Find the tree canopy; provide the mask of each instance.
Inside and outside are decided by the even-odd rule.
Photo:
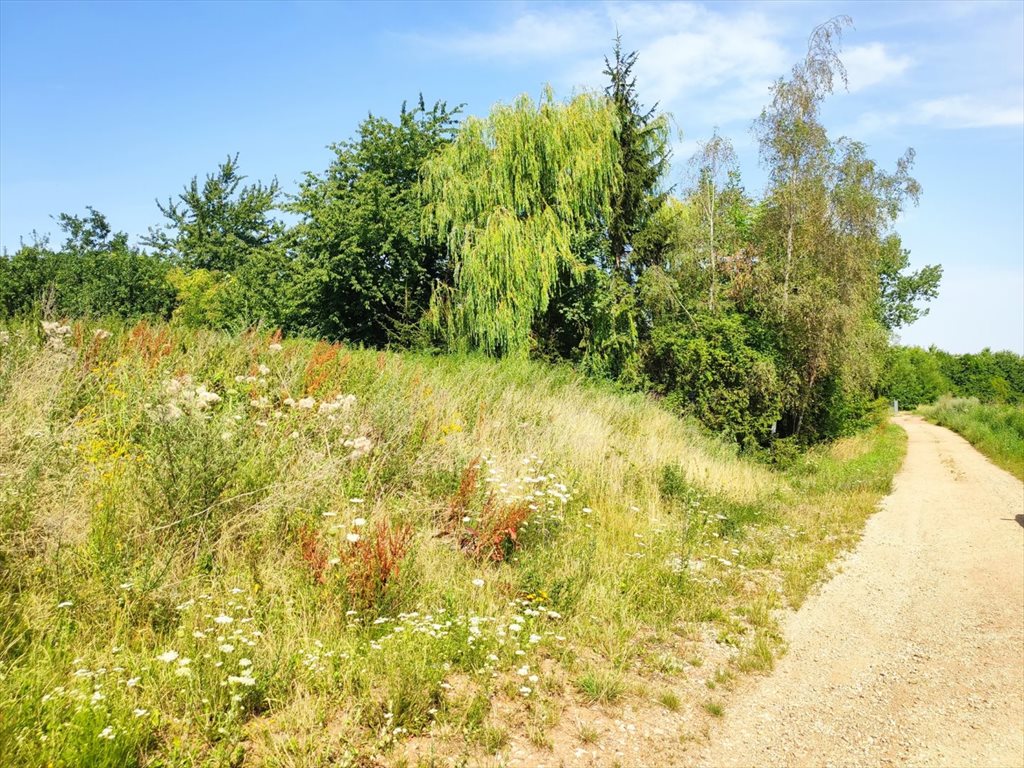
[[[537,103],[523,95],[511,105],[497,105],[486,119],[468,118],[450,146],[427,161],[424,169],[425,219],[432,234],[448,246],[454,261],[454,285],[434,296],[435,320],[450,342],[462,342],[492,354],[526,355],[530,350],[530,330],[536,317],[545,310],[561,268],[574,269],[573,239],[586,228],[608,218],[612,198],[620,184],[614,112],[606,101],[592,94],[582,94],[565,103],[558,103],[549,88]]]
[[[643,104],[635,68],[639,56],[616,37],[605,63],[606,89],[557,100],[552,90],[494,106],[486,116],[466,116],[446,102],[403,104],[396,120],[369,113],[349,139],[332,144],[325,170],[306,173],[293,194],[284,194],[276,181],[247,183],[233,154],[202,181],[195,175],[178,196],[156,206],[162,221],[138,247],[94,209],[56,217],[65,241],[57,248],[41,237],[0,260],[0,314],[5,317],[32,313],[170,317],[174,323],[232,328],[260,325],[360,345],[537,357],[569,363],[585,374],[656,395],[673,411],[698,417],[708,428],[754,451],[786,438],[805,443],[841,435],[864,424],[877,395],[921,402],[942,390],[1013,402],[1024,388],[1019,355],[987,352],[971,357],[894,347],[894,332],[922,316],[937,292],[943,269],[933,264],[914,269],[896,227],[905,206],[916,204],[923,190],[912,175],[915,153],[910,148],[887,170],[856,139],[831,137],[822,116],[823,105],[846,81],[840,41],[850,19],[837,16],[812,31],[805,56],[769,89],[767,105],[753,124],[769,184],[760,196],[748,192],[730,139],[717,131],[699,142],[684,189],[668,188],[669,116]]]

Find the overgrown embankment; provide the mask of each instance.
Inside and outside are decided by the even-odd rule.
[[[656,711],[681,733],[688,711],[712,718],[721,708],[709,695],[740,672],[769,669],[780,644],[775,609],[798,604],[837,552],[852,545],[900,462],[903,432],[887,425],[809,453],[783,474],[744,459],[646,398],[593,385],[565,369],[520,362],[378,353],[254,333],[237,336],[143,324],[124,328],[12,326],[0,340],[0,750],[14,764],[92,765],[393,764],[409,758],[426,737],[437,759],[483,761],[512,750],[561,751],[605,737],[578,727],[568,713],[616,711]]]
[[[951,429],[960,434],[994,462],[1020,479],[1024,479],[1024,406],[1005,404],[981,403],[975,398],[961,398],[943,397],[932,406],[922,406],[917,410],[928,420]]]

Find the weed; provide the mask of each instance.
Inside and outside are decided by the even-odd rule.
[[[621,677],[616,671],[594,670],[581,675],[577,680],[577,687],[588,701],[596,703],[611,704],[615,702],[621,697],[625,690]]]
[[[670,711],[675,712],[679,711],[681,705],[681,701],[678,695],[673,691],[667,690],[660,693],[657,697],[657,701],[663,706]]]
[[[718,718],[724,716],[724,708],[721,703],[711,700],[703,702],[703,708],[710,716]]]
[[[783,474],[749,461],[648,399],[584,381],[573,370],[528,362],[350,350],[258,330],[243,337],[146,323],[127,328],[48,320],[47,327],[12,324],[0,334],[0,635],[4,666],[0,682],[0,753],[10,765],[184,765],[246,763],[371,764],[409,734],[468,740],[496,753],[515,736],[548,745],[568,677],[588,702],[613,705],[625,697],[624,669],[637,669],[653,686],[660,676],[685,673],[667,643],[721,633],[741,650],[733,670],[766,668],[776,648],[773,608],[798,603],[838,551],[852,543],[900,460],[902,431],[877,429],[808,453]],[[492,702],[527,712],[517,725],[493,726]],[[713,674],[708,687],[727,684],[733,671]],[[580,740],[599,738],[584,726]],[[781,584],[777,598],[764,585]]]
[[[503,728],[495,726],[484,726],[480,728],[475,737],[475,741],[489,754],[496,754],[509,743],[509,736],[507,730]]]

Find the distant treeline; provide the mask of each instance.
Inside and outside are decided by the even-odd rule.
[[[910,408],[923,404],[929,404],[946,394],[966,398],[974,398],[987,403],[1024,404],[1024,357],[1009,351],[993,352],[987,349],[975,354],[952,354],[935,348],[925,349],[917,347],[894,347],[889,350],[885,371],[878,388],[887,398],[898,400],[901,406]]]
[[[255,324],[355,344],[532,357],[570,363],[589,374],[654,394],[743,446],[766,445],[788,435],[804,443],[843,434],[861,425],[881,392],[892,330],[915,320],[938,289],[940,266],[908,272],[908,255],[893,227],[905,205],[916,202],[921,189],[911,175],[913,149],[886,172],[868,157],[862,142],[830,138],[820,120],[821,103],[846,80],[837,42],[849,19],[836,18],[813,31],[807,57],[771,87],[770,101],[754,124],[770,186],[759,199],[747,193],[730,141],[716,134],[704,141],[690,163],[689,184],[679,190],[666,186],[670,143],[669,116],[641,106],[633,73],[636,54],[624,52],[619,42],[606,62],[607,90],[558,102],[550,92],[494,107],[488,117],[462,117],[460,108],[421,100],[393,121],[370,115],[350,140],[331,146],[333,157],[323,173],[308,173],[293,194],[283,194],[276,182],[247,184],[235,156],[158,207],[164,221],[135,246],[97,211],[58,217],[63,243],[37,239],[0,261],[0,315],[156,315],[187,325],[238,328]]]

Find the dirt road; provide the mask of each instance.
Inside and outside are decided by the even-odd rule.
[[[1024,765],[1024,484],[988,461],[958,435],[909,415],[896,419],[909,435],[908,454],[890,495],[868,523],[862,543],[843,563],[841,572],[794,614],[785,629],[790,649],[773,674],[754,683],[747,695],[741,694],[719,724],[698,764],[709,766],[974,766],[1020,768]]]

